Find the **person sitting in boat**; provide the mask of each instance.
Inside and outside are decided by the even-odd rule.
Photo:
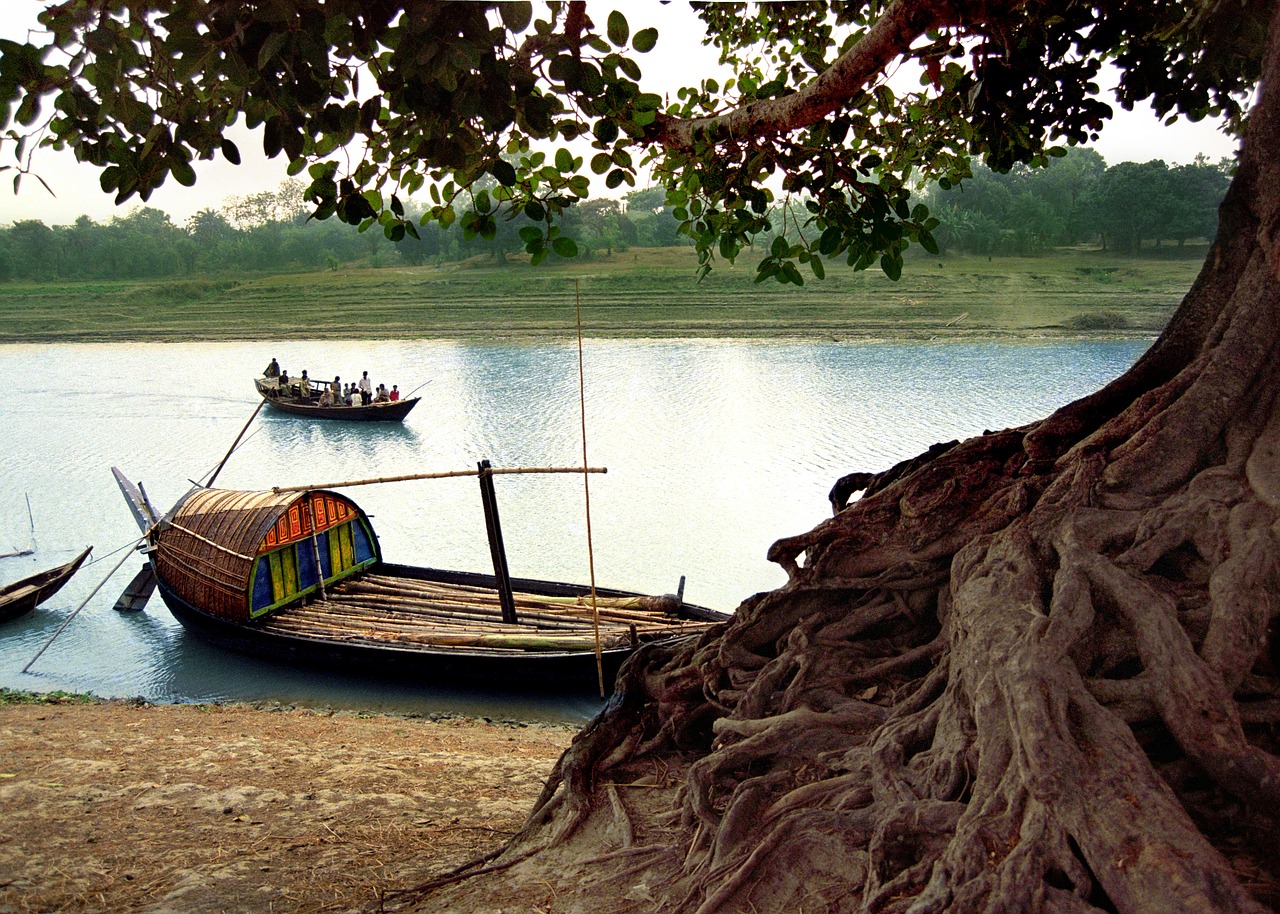
[[[398,385],[393,385],[392,389],[389,394],[388,397],[391,402],[399,401],[400,397],[400,393],[398,389]]]
[[[355,384],[352,384],[348,390],[345,402],[347,406],[362,406],[359,392]]]
[[[279,377],[281,373],[281,370],[276,358],[272,357],[271,361],[263,373],[264,377],[268,378]]]
[[[380,384],[377,389],[377,393],[373,401],[375,403],[383,403],[390,402],[389,395],[385,385]]]
[[[277,382],[276,392],[278,396],[284,396],[289,394],[290,390],[290,381],[286,369],[282,369]]]
[[[325,387],[322,392],[318,401],[318,405],[322,407],[334,406],[334,399],[332,391],[329,387]]]

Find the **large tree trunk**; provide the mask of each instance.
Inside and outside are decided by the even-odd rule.
[[[982,435],[863,480],[865,495],[810,532],[775,543],[769,555],[790,571],[786,587],[746,600],[730,624],[695,641],[651,646],[626,665],[613,701],[566,752],[523,832],[495,858],[398,900],[425,910],[655,911],[676,912],[1260,911],[1280,902],[1277,819],[1280,814],[1280,653],[1277,649],[1277,512],[1280,508],[1280,280],[1280,82],[1275,24],[1266,75],[1209,261],[1165,333],[1133,369],[1108,387],[1032,426]]]

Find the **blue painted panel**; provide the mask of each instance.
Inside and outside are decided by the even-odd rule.
[[[361,519],[357,519],[352,525],[356,562],[362,563],[376,557],[376,551],[372,542],[369,529]]]
[[[272,603],[272,592],[270,570],[265,556],[261,556],[256,560],[252,577],[252,589],[250,613],[251,617],[258,615]]]
[[[317,575],[316,559],[315,550],[309,538],[296,542],[299,570],[300,589],[304,591],[316,587],[319,582]]]

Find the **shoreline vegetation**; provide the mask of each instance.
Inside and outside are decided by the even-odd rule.
[[[874,268],[859,273],[833,266],[822,281],[807,277],[804,288],[753,282],[756,264],[748,251],[733,265],[721,261],[704,281],[695,281],[695,256],[690,248],[632,249],[605,256],[530,267],[526,258],[511,257],[500,263],[486,257],[438,266],[388,266],[171,279],[0,284],[0,343],[224,341],[279,338],[522,340],[568,337],[576,334],[575,305],[580,294],[584,336],[632,338],[736,338],[830,340],[1131,339],[1157,336],[1191,285],[1205,258],[1206,243],[1145,249],[1140,256],[1118,256],[1092,248],[1061,249],[1042,257],[914,256],[896,284]]]

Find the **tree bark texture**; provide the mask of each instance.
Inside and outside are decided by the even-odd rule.
[[[893,470],[850,479],[864,495],[812,530],[774,543],[769,556],[789,570],[789,584],[745,601],[731,623],[691,640],[650,645],[628,662],[611,703],[565,753],[522,833],[495,858],[397,899],[425,910],[497,910],[517,887],[548,886],[543,909],[560,911],[769,912],[1255,912],[1280,904],[1280,683],[1278,546],[1280,497],[1280,70],[1280,31],[1273,21],[1264,81],[1250,119],[1237,175],[1222,209],[1220,234],[1200,276],[1164,334],[1130,371],[1106,388],[1034,424],[939,447]]]

